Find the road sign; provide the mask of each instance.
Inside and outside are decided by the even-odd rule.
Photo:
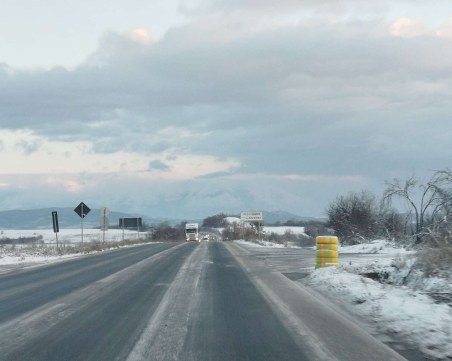
[[[73,210],[82,218],[83,218],[90,212],[90,208],[82,202]]]
[[[109,223],[110,211],[107,207],[103,207],[100,211],[100,227],[102,231],[107,231],[109,226]]]
[[[83,246],[83,240],[84,236],[83,231],[83,220],[86,215],[90,212],[90,208],[82,202],[73,210],[80,216],[81,220],[81,241]]]
[[[141,228],[142,226],[142,218],[136,217],[138,218],[120,218],[119,221],[119,227],[122,228]]]
[[[53,227],[54,233],[58,233],[59,231],[58,216],[56,211],[53,211],[52,213],[52,217]]]
[[[241,221],[248,222],[257,222],[255,221],[262,222],[263,220],[263,212],[261,211],[245,211],[241,212]]]

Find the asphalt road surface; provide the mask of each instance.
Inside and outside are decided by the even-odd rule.
[[[274,269],[248,250],[232,243],[202,242],[198,243],[182,243],[152,244],[118,250],[22,271],[16,271],[0,275],[0,360],[60,361],[165,360],[219,361],[224,360],[306,360],[377,361],[404,360],[404,358],[374,338],[351,320],[333,309],[300,285]]]

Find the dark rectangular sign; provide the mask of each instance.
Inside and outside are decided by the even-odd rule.
[[[58,217],[57,212],[55,211],[52,212],[52,217],[53,227],[54,233],[58,233],[59,232]]]
[[[122,228],[141,228],[142,226],[142,218],[120,218],[119,221],[119,227]]]

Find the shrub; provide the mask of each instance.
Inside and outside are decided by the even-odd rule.
[[[379,228],[379,207],[377,202],[375,196],[368,192],[363,191],[360,193],[350,193],[345,196],[339,196],[331,203],[327,209],[328,220],[328,225],[333,228],[335,232],[340,238],[343,243],[348,244],[354,244],[359,243],[364,239],[373,237],[378,234]]]

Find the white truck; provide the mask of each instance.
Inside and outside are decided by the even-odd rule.
[[[186,242],[187,241],[195,241],[199,242],[199,230],[198,223],[187,223],[185,227]]]

